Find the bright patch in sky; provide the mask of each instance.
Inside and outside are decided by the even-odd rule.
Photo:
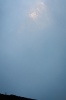
[[[39,1],[35,3],[32,3],[31,7],[27,10],[27,16],[26,14],[27,18],[27,22],[25,20],[25,23],[22,23],[21,28],[21,29],[19,29],[21,33],[21,31],[22,29],[25,30],[30,28],[26,28],[26,26],[31,27],[33,32],[33,30],[37,31],[35,30],[41,30],[45,28],[50,27],[52,23],[52,19],[49,7],[48,6],[46,3],[46,2],[41,1],[37,0]],[[23,24],[25,24],[26,22],[26,25]]]
[[[43,2],[39,2],[38,5],[37,3],[35,8],[32,8],[32,10],[29,14],[29,17],[34,20],[38,18],[41,14],[41,12],[42,14],[44,10],[45,12],[46,6]]]
[[[36,12],[35,11],[31,13],[30,16],[32,19],[36,19],[38,16]]]
[[[51,14],[49,9],[46,3],[47,2],[41,2],[43,1],[39,2],[39,0],[36,4],[31,7],[28,15],[30,19],[34,21],[38,28],[39,27],[41,28],[39,29],[45,28],[49,26],[50,26],[50,25],[52,22]]]

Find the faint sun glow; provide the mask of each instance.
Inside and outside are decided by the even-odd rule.
[[[29,15],[30,18],[35,19],[39,16],[38,15],[35,11],[30,14]]]
[[[34,20],[38,18],[41,14],[44,10],[45,12],[46,7],[44,3],[42,2],[38,2],[40,3],[36,4],[36,7],[31,9],[34,9],[30,11],[32,12],[29,13],[29,17]]]

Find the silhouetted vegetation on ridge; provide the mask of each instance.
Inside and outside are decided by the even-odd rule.
[[[0,94],[0,100],[34,100],[36,99],[25,98],[27,97],[22,97],[14,95],[12,95]]]

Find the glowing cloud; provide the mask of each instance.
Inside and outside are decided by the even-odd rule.
[[[38,15],[35,11],[33,12],[30,14],[29,13],[30,18],[35,19],[39,16]]]
[[[29,13],[29,17],[33,19],[34,20],[38,18],[41,14],[42,13],[44,13],[42,12],[46,10],[46,6],[43,2],[39,2],[36,6],[36,7],[32,9],[34,10],[30,10],[32,11]]]
[[[30,9],[29,14],[28,15],[30,19],[34,21],[34,23],[38,26],[36,27],[40,27],[37,29],[41,28],[39,29],[46,28],[48,25],[50,28],[51,25],[49,24],[52,24],[52,20],[53,22],[50,11],[48,7],[45,3],[46,2],[37,2],[36,5],[31,8]]]
[[[45,2],[38,2],[36,4],[30,7],[30,9],[27,12],[26,16],[27,16],[27,20],[26,20],[25,23],[22,23],[22,24],[19,31],[21,32],[21,31],[26,30],[26,27],[29,27],[27,28],[28,30],[29,28],[32,29],[32,33],[33,31],[38,31],[48,27],[51,27],[51,25],[53,22],[52,16],[51,16],[50,9],[48,7]],[[26,21],[27,21],[27,22]],[[30,28],[31,27],[31,28]]]

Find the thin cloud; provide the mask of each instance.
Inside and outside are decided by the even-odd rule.
[[[36,24],[40,26],[40,28],[43,28],[47,26],[52,22],[52,18],[50,17],[51,15],[49,10],[47,9],[49,9],[45,3],[46,2],[38,2],[37,1],[36,6],[32,7],[29,12],[28,17],[29,15],[29,19],[33,20]]]
[[[46,3],[42,1],[40,2],[37,1],[35,4],[30,7],[31,8],[27,10],[26,16],[26,20],[23,24],[23,21],[22,24],[19,29],[20,33],[26,30],[31,30],[33,32],[38,32],[38,31],[43,29],[46,28],[53,26],[51,25],[52,23],[52,19],[51,14],[49,8]]]
[[[31,8],[31,12],[29,13],[29,17],[34,20],[38,18],[40,15],[41,17],[41,13],[44,13],[42,12],[46,10],[46,6],[43,2],[39,2],[38,5],[37,3],[35,8]]]

